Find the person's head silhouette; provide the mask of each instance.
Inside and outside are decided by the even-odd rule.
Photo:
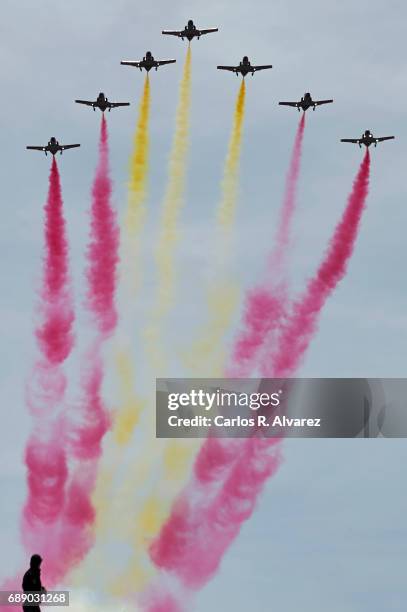
[[[30,560],[30,568],[35,569],[39,569],[42,562],[42,559],[40,555],[36,554],[33,554]]]

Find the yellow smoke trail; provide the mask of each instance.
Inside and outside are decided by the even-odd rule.
[[[175,248],[178,238],[178,220],[184,197],[186,173],[186,162],[188,146],[191,76],[191,49],[188,47],[180,88],[179,100],[176,117],[176,127],[169,162],[169,173],[167,187],[164,199],[160,223],[160,230],[156,252],[157,274],[157,289],[150,321],[145,331],[146,349],[151,361],[151,366],[157,375],[164,370],[165,362],[162,349],[161,328],[164,319],[172,304],[175,285],[175,269],[174,262]]]
[[[174,495],[185,480],[190,472],[194,457],[200,445],[200,440],[174,440],[165,443],[163,450],[159,440],[155,440],[150,449],[151,458],[158,455],[163,455],[163,469],[158,479],[133,520],[130,537],[134,553],[125,573],[112,584],[112,593],[116,596],[125,596],[134,589],[135,582],[140,586],[142,577],[145,584],[154,575],[154,569],[149,562],[145,550],[153,539],[158,535],[162,525],[169,515]],[[243,80],[236,102],[232,132],[227,154],[222,185],[222,196],[217,212],[217,224],[219,228],[219,251],[225,254],[230,247],[230,238],[233,229],[238,189],[238,176],[244,114],[245,85]],[[237,300],[237,290],[233,285],[222,278],[223,283],[216,283],[208,289],[208,304],[211,318],[209,327],[196,352],[195,359],[198,354],[201,359],[212,353],[229,325]],[[163,282],[164,307],[168,309],[169,303],[167,299],[172,283]],[[214,366],[213,360],[207,367],[212,377],[221,371],[220,358],[218,367]],[[161,256],[166,257],[169,240],[161,242]],[[163,259],[161,272],[168,270]],[[175,232],[175,223],[171,227]]]
[[[154,423],[151,418],[146,421],[143,437],[149,444],[142,454],[141,460],[137,468],[129,477],[122,491],[123,496],[128,498],[140,485],[140,474],[146,475],[157,463],[157,459],[163,458],[164,468],[158,475],[152,489],[141,497],[142,502],[136,516],[131,516],[127,525],[128,537],[132,544],[133,555],[125,572],[110,583],[109,590],[115,596],[123,597],[133,592],[142,590],[155,571],[148,558],[147,549],[151,541],[158,533],[170,510],[173,498],[179,487],[186,478],[191,467],[191,459],[197,447],[196,442],[185,440],[169,443],[155,439]],[[172,304],[175,284],[175,266],[174,261],[175,249],[178,237],[178,220],[184,198],[188,144],[191,78],[191,51],[188,47],[180,88],[174,137],[169,162],[168,182],[163,203],[158,241],[156,251],[157,273],[157,290],[149,324],[145,332],[146,351],[150,358],[150,365],[154,372],[163,371],[165,359],[163,355],[161,334],[163,321]]]
[[[114,440],[119,447],[127,446],[130,441],[135,428],[140,421],[141,415],[144,409],[145,405],[141,398],[137,396],[134,386],[134,371],[131,357],[127,351],[120,351],[117,356],[116,359],[120,382],[121,405],[115,416],[113,427],[113,434]]]
[[[226,159],[222,184],[222,196],[218,210],[217,216],[220,224],[225,230],[229,231],[233,225],[235,218],[236,206],[238,190],[238,181],[242,136],[242,132],[245,110],[245,82],[243,79],[238,94],[235,109],[231,136]]]
[[[133,148],[130,160],[130,178],[128,186],[128,203],[124,218],[125,256],[125,262],[122,269],[122,280],[126,288],[130,289],[132,298],[136,297],[140,277],[139,254],[140,240],[145,221],[148,172],[149,144],[149,122],[151,101],[149,77],[147,73],[140,102],[137,122],[133,140]],[[116,363],[119,382],[120,404],[114,415],[113,426],[113,439],[119,451],[128,445],[130,441],[135,428],[139,421],[144,405],[141,399],[137,396],[134,386],[134,371],[132,357],[128,350],[122,349],[116,354]],[[95,494],[95,502],[97,513],[96,524],[98,532],[108,527],[108,511],[110,486],[113,480],[120,461],[121,453],[116,451],[114,465],[110,464],[105,472],[101,471],[98,481]]]
[[[179,492],[179,488],[186,482],[190,473],[194,457],[200,445],[200,441],[194,440],[173,440],[169,443],[157,444],[152,432],[151,445],[148,453],[150,468],[158,456],[163,458],[163,468],[152,488],[145,496],[135,514],[121,518],[126,532],[126,539],[131,546],[133,553],[124,572],[109,583],[108,588],[109,593],[115,597],[124,597],[143,591],[156,572],[149,558],[148,548],[154,538],[158,536],[160,529],[169,515],[175,495]],[[139,465],[138,471],[138,478],[133,474],[128,481],[129,489],[123,496],[129,500],[138,480],[140,484],[143,474],[146,479],[150,473]],[[165,444],[164,450],[161,444]]]
[[[135,299],[140,279],[139,251],[142,231],[145,224],[149,150],[149,124],[151,100],[149,77],[147,73],[140,102],[137,124],[133,140],[133,148],[130,160],[130,178],[128,186],[128,202],[124,220],[125,251],[124,256],[125,261],[122,271],[123,281],[126,287],[131,292],[130,297]],[[142,401],[137,397],[134,385],[134,371],[132,357],[129,350],[123,349],[116,354],[116,364],[119,381],[120,407],[115,411],[113,426],[113,439],[119,448],[127,446],[138,423],[144,406]]]
[[[239,287],[234,283],[228,266],[232,248],[233,230],[235,219],[238,194],[239,174],[243,126],[245,111],[245,83],[243,79],[236,101],[232,130],[225,162],[222,184],[222,195],[216,215],[218,233],[217,237],[218,241],[216,250],[217,256],[214,278],[207,290],[207,304],[209,316],[209,320],[200,337],[192,346],[185,358],[185,365],[198,376],[222,376],[225,359],[225,354],[222,348],[222,341],[230,326],[239,298]]]
[[[151,456],[161,454],[163,458],[163,469],[151,492],[145,499],[132,525],[130,537],[134,553],[126,571],[115,583],[112,592],[117,596],[126,596],[134,587],[134,580],[140,585],[140,575],[147,582],[152,576],[154,571],[144,550],[158,534],[162,525],[169,515],[174,495],[187,478],[200,443],[196,440],[174,440],[168,441],[161,450],[160,440],[155,440],[150,450]],[[231,247],[230,241],[234,223],[238,189],[238,177],[244,115],[245,85],[243,80],[237,97],[231,138],[229,144],[222,183],[222,195],[217,212],[217,225],[219,229],[219,254],[227,255]],[[200,363],[215,350],[228,327],[237,302],[238,293],[233,284],[226,279],[221,278],[219,283],[214,283],[209,287],[207,296],[210,315],[209,327],[195,351],[194,360],[200,359]],[[169,267],[166,258],[168,247],[172,245],[168,239],[161,242],[161,274],[172,270],[172,262]],[[168,297],[174,281],[163,280],[160,305],[164,310],[169,307]],[[218,356],[219,365],[215,366],[212,359],[210,366],[205,364],[211,376],[221,373],[221,360]],[[170,227],[175,232],[176,227],[174,222]],[[221,275],[218,270],[218,282]]]
[[[131,251],[125,255],[134,257],[136,263],[138,260],[138,251],[140,234],[145,220],[146,208],[145,204],[147,192],[149,141],[150,94],[150,84],[148,74],[145,81],[139,108],[138,118],[133,140],[133,148],[130,160],[130,178],[128,186],[128,202],[124,220],[124,231],[126,243],[126,248]]]
[[[100,469],[92,501],[96,511],[95,522],[93,528],[98,542],[106,538],[112,526],[118,522],[114,515],[116,508],[114,491],[115,483],[125,447],[129,444],[136,426],[140,420],[144,405],[143,401],[137,396],[133,381],[134,377],[132,356],[128,349],[117,350],[116,360],[119,388],[119,406],[113,413],[113,448],[109,449],[109,463]],[[140,269],[140,240],[146,217],[146,208],[149,150],[149,124],[151,100],[149,78],[147,74],[140,101],[129,167],[128,202],[123,221],[123,230],[122,234],[124,238],[121,274],[121,281],[127,297],[129,293],[133,301],[137,293],[141,278]],[[72,576],[72,580],[77,584],[82,584],[95,574],[96,566],[101,575],[106,564],[99,547],[96,546],[88,560],[79,566]]]
[[[133,140],[133,148],[129,163],[130,175],[128,186],[128,203],[123,222],[124,236],[124,264],[122,268],[122,280],[126,289],[130,291],[131,298],[135,298],[140,280],[139,251],[142,231],[145,224],[149,150],[149,124],[151,100],[149,77],[147,73],[140,102],[137,122]],[[135,428],[139,421],[144,405],[142,401],[137,395],[134,386],[134,371],[132,357],[128,349],[117,350],[116,359],[116,366],[118,375],[120,403],[114,414],[113,425],[113,440],[119,449],[127,446],[130,441]],[[96,524],[101,523],[103,510],[106,506],[109,485],[113,479],[120,457],[120,453],[116,453],[115,465],[107,468],[106,473],[101,473],[95,495],[96,508],[100,510],[97,516]]]

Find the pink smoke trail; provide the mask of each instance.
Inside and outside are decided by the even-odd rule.
[[[117,313],[115,303],[116,279],[116,269],[118,262],[119,233],[115,211],[111,203],[112,184],[109,174],[109,155],[107,123],[103,114],[102,118],[99,149],[99,162],[92,191],[91,230],[91,238],[87,253],[88,265],[87,275],[88,285],[88,307],[103,338],[111,334],[116,327],[117,319]]]
[[[216,571],[226,551],[240,531],[241,526],[252,514],[256,501],[268,478],[276,473],[280,462],[281,439],[274,438],[266,439],[254,437],[240,442],[236,457],[229,456],[233,465],[218,495],[207,504],[198,505],[192,502],[193,496],[187,489],[176,502],[168,519],[150,550],[151,557],[157,567],[173,574],[186,588],[195,590],[202,587]],[[315,333],[318,317],[326,301],[346,272],[347,264],[352,254],[368,192],[370,157],[367,151],[354,182],[352,192],[341,220],[337,226],[327,252],[314,278],[310,281],[303,297],[297,301],[282,333],[277,359],[277,364],[273,369],[274,376],[286,376],[293,373]],[[198,492],[201,499],[205,498],[202,490]]]
[[[94,337],[83,359],[81,384],[82,390],[82,397],[75,415],[75,420],[68,424],[68,439],[70,455],[73,462],[72,473],[67,484],[65,504],[61,517],[60,531],[58,537],[58,555],[47,563],[47,578],[54,584],[60,582],[69,570],[84,558],[93,543],[93,535],[91,529],[95,516],[95,512],[91,501],[91,497],[95,484],[103,437],[110,427],[110,419],[102,395],[102,385],[104,377],[103,357],[102,353],[104,344],[113,332],[117,322],[117,313],[115,304],[116,272],[118,261],[119,234],[115,210],[111,202],[112,187],[109,171],[109,155],[107,123],[102,114],[99,148],[99,160],[92,189],[90,240],[87,252],[87,296],[86,305],[90,314]]]
[[[151,558],[157,567],[174,573],[187,589],[197,590],[207,583],[217,570],[224,553],[239,533],[242,523],[250,517],[254,509],[256,499],[261,490],[266,479],[277,471],[280,461],[279,447],[269,439],[251,438],[247,440],[241,440],[235,449],[241,458],[233,457],[233,466],[215,499],[207,504],[202,498],[202,503],[198,508],[187,493],[178,499],[173,508],[170,517],[163,527],[157,540],[154,541],[150,549]]]
[[[217,500],[223,495],[222,482],[228,492],[235,479],[233,467],[244,445],[244,441],[210,438],[204,442],[194,467],[192,480],[174,506],[170,519],[164,526],[159,537],[151,548],[151,556],[155,564],[162,569],[172,569],[188,588],[198,588],[199,575],[213,575],[220,560],[218,551],[236,536],[235,529],[218,511]],[[284,272],[292,222],[295,206],[305,122],[304,114],[298,126],[286,182],[285,192],[278,227],[276,245],[271,254],[268,267],[268,282],[251,292],[247,298],[242,330],[237,339],[232,352],[231,363],[227,369],[227,375],[242,377],[249,375],[254,361],[266,335],[277,326],[283,315],[284,297],[284,285],[282,278]],[[211,541],[211,551],[205,538],[211,529],[216,530],[216,542]],[[187,544],[191,533],[197,534],[191,547]],[[246,502],[234,496],[236,507]],[[250,482],[255,488],[256,478],[251,478]],[[206,517],[211,517],[212,527],[208,523]],[[193,549],[198,555],[192,561]],[[151,593],[158,591],[156,586]]]
[[[45,208],[43,277],[40,295],[39,322],[35,334],[38,344],[39,354],[28,383],[26,397],[28,407],[34,421],[33,430],[26,447],[25,455],[28,495],[22,512],[21,529],[22,540],[28,554],[40,551],[46,553],[53,547],[48,534],[55,530],[65,502],[65,488],[68,476],[67,459],[65,449],[63,425],[60,412],[65,396],[66,380],[62,365],[73,349],[74,338],[72,330],[74,321],[73,299],[70,285],[68,247],[59,172],[56,159],[53,158],[50,172],[48,194]],[[21,575],[6,580],[1,587],[9,589],[21,589]]]
[[[249,292],[244,310],[243,325],[232,350],[231,364],[226,372],[229,377],[242,377],[249,376],[252,370],[259,351],[264,342],[267,335],[273,336],[283,316],[286,303],[286,266],[293,218],[296,206],[298,181],[300,170],[303,140],[305,127],[305,113],[303,113],[298,125],[288,172],[286,179],[285,191],[276,234],[276,242],[269,259],[266,280],[257,288]]]
[[[370,170],[370,154],[367,150],[358,172],[342,218],[336,228],[325,256],[316,274],[309,282],[304,295],[294,303],[291,313],[281,329],[277,346],[272,346],[264,366],[265,376],[268,372],[277,377],[288,377],[298,368],[305,353],[316,331],[320,313],[326,301],[346,273],[347,265],[354,248],[363,211],[368,193]]]
[[[84,557],[93,543],[91,529],[95,514],[91,501],[101,449],[101,442],[110,422],[101,394],[103,375],[102,347],[115,328],[117,317],[114,301],[119,238],[115,212],[111,204],[111,181],[109,175],[107,126],[103,116],[101,127],[98,164],[92,190],[90,242],[87,252],[87,308],[91,316],[94,337],[83,361],[82,376],[82,397],[73,420],[60,415],[52,421],[47,429],[41,425],[27,448],[26,461],[29,468],[29,481],[30,495],[24,511],[23,536],[28,551],[37,552],[44,558],[43,575],[45,585],[51,587],[61,582],[68,571]],[[45,312],[54,314],[53,304],[58,304],[56,321],[65,321],[64,330],[71,330],[60,313],[70,312],[68,305],[66,246],[60,235],[64,228],[61,212],[60,189],[54,184],[58,177],[55,160],[51,172],[50,196],[47,205],[47,243],[46,271],[43,294],[47,297]],[[66,381],[57,366],[69,353],[67,346],[69,335],[56,326],[54,317],[52,326],[47,320],[38,334],[41,348],[48,358],[36,368],[37,386],[41,391],[40,402],[30,404],[34,413],[42,416],[52,414],[56,404],[62,402]],[[6,582],[14,588],[20,588],[21,577]],[[67,458],[73,463],[68,475]],[[55,329],[59,332],[55,336],[48,331]]]
[[[42,323],[36,332],[40,350],[44,359],[51,365],[59,365],[66,359],[73,347],[73,340],[72,327],[74,318],[68,270],[68,246],[63,208],[63,204],[58,166],[54,156],[52,163],[49,180],[49,189],[47,201],[45,207],[45,252],[43,286],[41,294],[41,312],[43,319]]]
[[[279,220],[275,246],[270,256],[268,268],[268,281],[250,293],[247,300],[243,329],[238,337],[232,352],[231,364],[227,371],[227,376],[247,376],[250,372],[254,360],[267,335],[277,327],[283,315],[285,284],[283,280],[292,222],[295,208],[303,139],[305,127],[305,113],[298,124],[286,184],[285,193]],[[202,514],[210,516],[217,495],[223,495],[220,491],[222,482],[228,483],[228,475],[244,444],[241,440],[225,440],[210,438],[203,444],[194,467],[193,478],[176,505],[170,520],[163,528],[160,539],[154,544],[151,550],[153,559],[159,567],[186,567],[191,549],[185,547],[186,535],[200,529]],[[231,538],[230,530],[225,528],[223,532],[226,538]],[[217,537],[217,542],[221,547],[224,541],[223,537]],[[229,476],[232,483],[234,477],[232,472]],[[257,479],[252,479],[253,487]],[[206,558],[210,565],[208,554]],[[196,561],[191,567],[196,567]]]
[[[185,593],[177,596],[171,593],[163,592],[161,588],[152,588],[140,602],[141,607],[149,612],[185,612],[187,609],[187,603],[185,600]]]
[[[56,160],[53,158],[49,180],[49,188],[45,211],[45,250],[43,280],[41,294],[40,313],[41,321],[35,333],[40,351],[40,356],[34,368],[27,390],[27,403],[34,420],[34,431],[29,440],[26,448],[25,459],[27,470],[28,497],[23,510],[22,523],[22,537],[28,550],[34,545],[46,543],[48,526],[54,523],[61,511],[64,501],[64,489],[68,473],[64,447],[60,444],[61,434],[61,424],[58,411],[64,396],[66,387],[66,380],[61,366],[72,350],[73,340],[72,328],[74,319],[73,304],[68,271],[68,247],[59,172]]]
[[[119,233],[116,214],[111,202],[112,186],[109,171],[109,156],[107,122],[102,114],[99,148],[99,160],[92,189],[92,197],[90,231],[90,240],[87,251],[87,267],[86,271],[87,287],[87,296],[86,305],[91,317],[92,326],[95,332],[95,337],[83,361],[82,374],[82,386],[84,398],[77,416],[80,422],[74,424],[73,431],[70,439],[72,454],[79,459],[92,459],[100,455],[100,445],[103,437],[110,425],[110,420],[100,395],[100,390],[103,379],[103,366],[101,352],[104,343],[116,328],[117,314],[115,303],[116,280],[116,270],[118,262]]]

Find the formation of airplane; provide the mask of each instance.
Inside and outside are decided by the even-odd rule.
[[[248,57],[244,56],[241,62],[236,66],[229,66],[219,65],[216,69],[229,71],[233,72],[238,76],[239,72],[243,78],[249,73],[253,74],[258,71],[266,69],[271,69],[273,65],[252,65]]]
[[[176,36],[183,40],[186,38],[190,43],[195,37],[199,40],[201,36],[218,31],[218,27],[198,29],[191,18],[183,30],[163,30],[161,34]],[[121,60],[121,65],[132,66],[148,72],[152,69],[158,70],[160,66],[176,63],[175,59],[156,60],[150,51],[147,51],[142,60]],[[250,72],[253,76],[255,72],[272,68],[272,64],[258,65],[252,65],[247,55],[237,66],[221,65],[217,66],[218,70],[230,71],[245,78]],[[129,102],[110,102],[103,92],[100,92],[96,100],[75,100],[76,103],[92,107],[94,111],[98,108],[103,112],[117,107],[130,106]],[[314,100],[309,92],[303,95],[299,101],[280,101],[279,105],[293,107],[305,111],[312,107],[314,111],[317,106],[333,103],[333,99],[319,100]],[[26,149],[44,151],[46,156],[48,152],[55,156],[59,151],[62,155],[63,150],[79,147],[80,144],[61,145],[53,136],[45,146],[27,146]],[[366,130],[359,139],[341,139],[341,141],[370,147],[373,143],[376,148],[378,142],[394,139],[394,136],[374,137],[370,131]]]
[[[46,146],[27,146],[26,148],[30,150],[36,150],[44,152],[46,156],[49,151],[54,157],[58,152],[62,153],[65,150],[73,148],[80,147],[80,144],[61,145],[55,137],[51,137]]]
[[[312,107],[314,111],[317,106],[325,104],[333,103],[333,99],[321,100],[313,100],[311,95],[308,91],[298,102],[279,102],[279,105],[289,106],[292,107],[297,108],[300,113],[301,108],[304,112]]]
[[[119,63],[122,65],[132,66],[140,69],[141,72],[143,68],[148,72],[153,68],[158,71],[158,67],[168,64],[176,63],[176,59],[160,60],[156,60],[150,51],[147,51],[145,55],[142,60],[123,60]]]
[[[374,137],[370,130],[366,130],[362,135],[361,138],[355,139],[341,139],[341,142],[345,142],[349,143],[358,144],[360,148],[363,143],[366,147],[370,147],[373,143],[376,148],[377,143],[384,141],[389,140],[396,138],[394,136]]]
[[[131,105],[127,102],[110,102],[103,92],[100,92],[96,100],[95,101],[81,100],[75,100],[75,104],[76,103],[93,107],[94,112],[98,107],[104,113],[107,109],[110,112],[112,108],[121,107]]]
[[[170,35],[178,37],[183,40],[186,38],[191,42],[195,37],[199,40],[201,36],[218,31],[218,28],[214,28],[198,29],[194,24],[193,20],[189,20],[187,24],[183,30],[163,30],[162,33],[164,35]]]

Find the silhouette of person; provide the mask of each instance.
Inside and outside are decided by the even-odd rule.
[[[22,583],[22,588],[25,593],[30,592],[36,592],[40,593],[46,591],[41,582],[41,571],[40,567],[42,562],[41,556],[37,554],[33,554],[30,560],[30,567],[24,575]],[[40,606],[34,605],[23,605],[24,612],[41,612]]]

